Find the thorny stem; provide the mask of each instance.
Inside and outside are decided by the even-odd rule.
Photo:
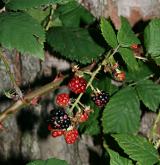
[[[156,118],[151,131],[151,136],[153,137],[150,137],[154,140],[153,141],[155,140],[155,144],[154,146],[157,150],[159,148],[160,144],[160,135],[158,131],[159,131],[160,125],[160,110]]]
[[[17,100],[16,102],[11,105],[6,109],[2,112],[0,114],[0,122],[1,122],[10,114],[16,113],[19,110],[23,107],[27,105],[29,105],[32,100],[33,99],[37,97],[40,97],[45,94],[57,88],[63,80],[64,80],[65,76],[60,78],[54,81],[43,86],[29,93],[22,99]]]
[[[100,63],[98,67],[92,74],[90,79],[87,84],[86,89],[90,86],[91,86],[94,79],[97,74],[98,74],[102,67],[102,65],[104,65],[106,60],[111,56],[113,56],[118,50],[120,46],[121,45],[118,45],[113,52],[113,53],[110,54],[110,50],[104,60]],[[79,94],[79,95],[74,103],[70,109],[70,111],[74,111],[73,110],[80,101],[80,100],[83,95],[83,93]]]
[[[23,95],[19,87],[18,86],[14,77],[14,75],[11,70],[9,64],[8,60],[7,59],[4,55],[1,49],[0,50],[0,58],[3,62],[5,66],[6,70],[6,72],[7,72],[12,83],[15,90],[19,97],[19,98],[23,99]]]
[[[48,22],[46,24],[45,30],[47,31],[50,27],[52,21],[53,13],[54,15],[54,10],[55,6],[53,5],[51,5],[50,13],[48,18]]]
[[[85,104],[84,106],[79,100],[78,104],[79,102],[79,105],[83,107],[84,108],[85,108]]]
[[[109,56],[112,56],[117,52],[121,45],[119,45],[114,49],[113,53]]]
[[[97,92],[95,88],[94,88],[92,84],[90,84],[90,89],[91,87],[92,91],[94,91],[95,94]]]
[[[134,57],[136,58],[144,61],[148,61],[148,59],[144,57],[136,56]]]

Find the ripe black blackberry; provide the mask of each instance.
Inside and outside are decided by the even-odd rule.
[[[103,107],[104,106],[108,103],[109,99],[109,94],[104,91],[99,91],[97,92],[92,94],[91,97],[92,101],[99,107]]]
[[[48,121],[52,128],[55,129],[67,129],[71,124],[70,118],[69,117],[65,111],[63,110],[65,109],[60,108],[58,109],[51,110],[50,114],[48,118]]]

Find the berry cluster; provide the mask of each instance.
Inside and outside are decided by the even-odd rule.
[[[65,140],[67,144],[73,144],[78,138],[78,130],[76,129],[76,125],[83,122],[87,121],[89,117],[90,110],[91,109],[87,108],[82,112],[84,113],[78,113],[78,111],[73,119],[68,116],[64,109],[55,109],[50,111],[50,114],[47,121],[48,121],[48,130],[52,132],[51,133],[52,137],[58,137],[63,135]]]
[[[56,95],[55,99],[56,105],[57,103],[58,108],[50,111],[50,114],[48,118],[48,130],[52,132],[51,133],[52,137],[64,136],[66,143],[71,144],[73,144],[78,138],[78,131],[76,128],[79,124],[87,121],[89,117],[90,112],[91,112],[90,108],[86,107],[86,106],[79,102],[77,102],[78,111],[76,111],[71,115],[73,116],[68,116],[67,111],[73,104],[68,93],[60,93]],[[70,91],[76,94],[84,93],[86,91],[87,85],[87,81],[82,77],[78,76],[74,76],[68,83],[68,87]],[[106,92],[102,91],[100,92],[94,93],[94,95],[92,95],[92,99],[98,107],[100,107],[104,106],[108,102],[109,96]]]
[[[72,128],[71,123],[70,117],[68,115],[65,111],[64,109],[60,108],[56,109],[51,110],[47,120],[48,122],[48,130],[52,132],[51,133],[52,137],[58,137],[63,135],[66,141],[66,143],[71,144],[75,142],[77,140],[78,136],[78,132],[75,128],[70,130],[66,130],[69,128]]]
[[[95,105],[101,108],[105,106],[108,103],[109,99],[109,95],[106,91],[95,90],[93,86],[92,87],[92,82],[95,76],[93,73],[94,77],[90,78],[90,82],[86,83],[88,82],[81,76],[83,75],[79,76],[76,73],[75,76],[71,78],[68,84],[68,89],[72,92],[76,94],[81,94],[77,97],[77,101],[72,98],[71,99],[69,93],[60,93],[56,95],[55,99],[56,105],[57,103],[58,108],[51,111],[48,120],[48,130],[51,131],[52,137],[56,137],[61,136],[63,135],[67,144],[73,144],[78,138],[78,130],[76,129],[79,125],[79,124],[87,121],[89,117],[90,112],[93,111],[89,108],[91,107],[86,106],[80,102],[80,97],[81,99],[82,94],[86,92],[86,88],[88,87],[97,92],[94,92],[91,96],[92,101],[96,104]],[[115,65],[114,65],[112,69],[113,73],[115,73],[114,76],[118,81],[123,81],[124,77],[123,72],[119,72],[118,65],[119,64]],[[69,115],[66,113],[69,112]],[[78,72],[78,70],[75,71]]]

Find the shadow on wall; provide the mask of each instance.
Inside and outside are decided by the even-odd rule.
[[[48,132],[47,123],[47,114],[45,110],[45,114],[43,110],[39,116],[34,109],[24,108],[26,109],[22,109],[19,113],[17,117],[17,124],[21,133],[23,133],[27,132],[32,134],[33,131],[38,133],[37,134],[38,138],[42,139],[43,140],[47,138],[50,134],[49,130]],[[35,129],[37,130],[34,130]]]
[[[10,153],[10,157],[8,158],[7,159],[7,160],[4,159],[2,155],[1,153],[0,155],[0,165],[25,165],[32,160],[29,159],[31,158],[26,158],[19,154],[20,155],[17,155],[11,151]]]
[[[32,132],[34,128],[34,126],[38,123],[39,119],[39,116],[35,113],[33,109],[29,108],[25,108],[21,110],[17,116],[17,124],[19,128],[19,130],[23,133],[28,132]]]
[[[97,154],[98,153],[93,150],[88,148],[89,154],[89,161],[90,165],[109,165],[109,158],[108,160],[105,154],[104,154],[100,156],[101,155]]]
[[[94,139],[93,140],[94,145],[90,147],[88,145],[89,159],[89,164],[92,165],[110,165],[110,160],[108,155],[106,151],[103,147],[102,139],[101,135],[97,135],[99,136],[93,136]]]

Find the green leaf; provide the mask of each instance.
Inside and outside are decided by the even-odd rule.
[[[114,150],[108,149],[107,150],[108,154],[109,152],[110,158],[110,165],[133,165],[132,161],[119,155],[118,153],[113,151]]]
[[[160,45],[159,47],[160,43],[160,19],[155,19],[151,21],[150,21],[149,25],[145,28],[144,35],[144,43],[148,53],[153,57],[159,56],[160,54]]]
[[[92,84],[96,90],[97,87],[99,90],[102,90],[108,93],[110,94],[108,95],[111,95],[120,89],[116,86],[114,85],[113,85],[110,78],[106,77],[104,77],[103,73],[101,76],[103,77],[98,76],[100,77],[96,76],[97,78],[98,79],[94,79],[92,83]]]
[[[142,81],[138,83],[137,82],[136,89],[137,91],[140,99],[149,109],[156,112],[157,108],[159,107],[160,101],[160,86],[157,84],[156,84],[149,80],[146,80]]]
[[[138,64],[135,57],[134,56],[133,51],[131,49],[125,48],[119,48],[119,50],[118,50],[123,59],[129,68],[133,70],[137,70],[138,68]]]
[[[121,147],[123,148],[124,152],[128,154],[130,158],[136,161],[137,161],[143,165],[152,165],[157,162],[159,158],[157,150],[154,148],[152,144],[148,142],[145,138],[138,136],[123,134],[119,134],[121,135],[112,135]]]
[[[45,34],[42,28],[37,21],[27,14],[19,12],[15,12],[17,13],[4,13],[0,14],[0,42],[2,45],[3,46],[11,50],[11,49],[15,49],[15,48],[23,54],[24,53],[26,53],[37,57],[41,59],[44,59],[43,44],[43,43],[45,40]]]
[[[153,58],[157,65],[160,65],[160,56],[156,56],[158,57],[153,57]]]
[[[66,161],[52,158],[51,159],[43,160],[37,160],[29,163],[26,165],[69,165]]]
[[[139,101],[135,92],[133,88],[128,87],[121,90],[111,97],[111,98],[108,104],[107,104],[103,113],[102,121],[103,129],[104,133],[135,133],[138,131],[140,122],[140,117],[141,113],[139,109]]]
[[[56,9],[55,15],[59,16],[59,17],[62,22],[64,26],[69,27],[80,27],[80,23],[91,24],[95,19],[92,14],[81,5],[78,2],[74,1],[69,3],[68,3],[65,5],[60,6],[57,10]]]
[[[136,36],[132,30],[130,25],[126,18],[122,17],[121,18],[121,27],[119,31],[118,32],[117,38],[119,43],[122,47],[129,47],[133,44],[140,44],[140,41],[139,40]]]
[[[110,23],[110,22],[106,20],[103,18],[101,20],[101,25],[100,23],[102,34],[104,38],[108,44],[109,45],[114,48],[116,48],[118,45],[117,38],[113,28]]]
[[[154,165],[160,165],[160,160],[159,162]]]
[[[136,82],[137,81],[144,79],[147,77],[148,77],[153,74],[153,71],[149,68],[150,67],[142,62],[138,61],[138,64],[139,66],[137,70],[131,70],[130,67],[127,73],[126,71],[126,81],[132,81],[132,80]]]
[[[92,61],[97,59],[104,51],[104,49],[97,44],[91,37],[88,31],[84,29],[78,28],[77,28],[58,27],[52,29],[51,28],[47,34],[47,41],[53,49],[60,53],[68,59],[72,60],[73,61],[79,62],[83,64],[91,63]]]
[[[6,4],[6,8],[8,9],[15,10],[23,10],[35,7],[38,7],[42,5],[54,4],[59,3],[64,3],[72,0],[11,0]]]
[[[39,8],[30,8],[32,9],[28,9],[26,12],[35,19],[41,24],[43,20],[44,21],[45,20],[48,15],[49,17],[50,11],[50,9],[48,8],[45,10],[43,10]]]

